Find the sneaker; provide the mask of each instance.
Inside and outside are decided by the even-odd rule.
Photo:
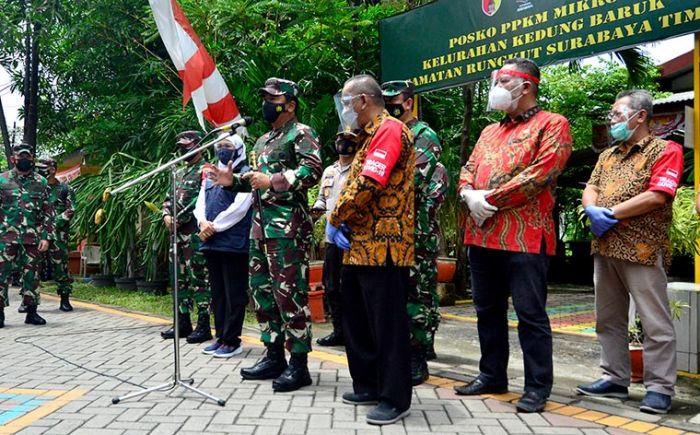
[[[241,344],[237,347],[223,344],[211,355],[216,358],[229,358],[242,353],[243,351]]]
[[[213,355],[223,344],[223,343],[217,340],[202,349],[202,353],[208,355]]]
[[[628,388],[620,385],[618,385],[604,379],[600,379],[589,384],[579,385],[576,390],[580,394],[596,397],[605,397],[622,399],[624,400],[628,398]]]
[[[651,391],[647,391],[645,396],[640,405],[640,411],[652,414],[666,414],[671,408],[672,399],[670,395],[660,393]]]
[[[377,406],[368,412],[366,418],[367,423],[375,425],[385,425],[394,423],[410,414],[410,409],[400,410],[394,406],[386,402],[380,402]]]

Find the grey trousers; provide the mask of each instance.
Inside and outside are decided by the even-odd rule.
[[[655,266],[648,266],[598,255],[594,255],[594,275],[597,336],[601,346],[601,366],[603,373],[603,378],[615,384],[628,386],[630,382],[630,364],[628,348],[628,311],[631,295],[634,301],[641,320],[645,336],[643,345],[644,383],[647,390],[673,396],[676,379],[676,342],[667,293],[667,278],[660,255]]]

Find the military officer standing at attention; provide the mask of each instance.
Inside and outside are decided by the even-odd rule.
[[[4,327],[4,307],[9,306],[8,288],[13,268],[21,270],[22,278],[22,286],[20,294],[26,307],[25,324],[43,325],[47,322],[36,313],[40,300],[38,289],[38,270],[41,258],[40,253],[49,250],[49,240],[53,238],[53,211],[48,199],[47,180],[34,172],[34,151],[30,145],[23,143],[14,147],[12,157],[13,169],[0,174],[0,328]]]
[[[211,296],[207,280],[206,260],[199,250],[201,244],[198,225],[193,213],[202,182],[202,170],[205,163],[200,151],[186,159],[186,166],[178,170],[177,179],[177,193],[176,204],[178,212],[177,226],[178,260],[179,308],[178,313],[179,337],[186,337],[187,343],[201,343],[212,339],[209,308]],[[177,136],[177,147],[183,155],[199,145],[202,136],[196,131],[184,131]],[[163,219],[166,226],[171,229],[173,224],[171,204],[172,199],[169,193],[162,207]],[[198,319],[196,329],[193,330],[190,316],[195,304],[197,308]],[[162,339],[174,339],[174,328],[161,332]]]

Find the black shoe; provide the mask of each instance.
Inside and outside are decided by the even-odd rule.
[[[308,370],[308,355],[305,353],[292,353],[290,359],[289,365],[283,373],[273,381],[272,386],[274,392],[286,392],[295,391],[305,386],[309,386],[313,383]]]
[[[192,333],[187,336],[186,341],[193,344],[196,343],[202,343],[207,341],[212,340],[209,311],[203,311],[198,313],[198,319],[197,323],[196,328]]]
[[[25,324],[40,325],[45,325],[47,321],[37,314],[37,305],[27,305],[27,311],[25,319]]]
[[[188,337],[193,331],[191,322],[189,314],[183,314],[178,311],[179,336],[179,340]],[[160,333],[161,337],[164,339],[174,339],[175,331],[173,326],[167,330]]]
[[[276,379],[287,369],[287,362],[285,358],[283,344],[266,344],[267,348],[267,355],[252,367],[246,368],[242,368],[240,371],[242,378],[246,380],[253,380]]]
[[[324,337],[317,339],[316,343],[321,346],[337,346],[344,345],[344,339],[342,334],[334,330],[332,333]]]
[[[376,394],[366,393],[361,393],[347,392],[342,395],[342,399],[343,403],[351,405],[378,405],[378,398]]]
[[[18,313],[26,313],[27,311],[26,305],[25,305],[23,301],[18,307]]]
[[[380,402],[376,407],[368,412],[366,418],[367,423],[375,425],[385,425],[394,423],[410,414],[410,409],[400,410],[394,406],[386,402]]]
[[[434,345],[432,344],[431,343],[426,351],[426,361],[431,361],[437,359],[437,357],[436,353],[434,349]]]
[[[426,381],[429,377],[429,373],[427,363],[425,357],[425,352],[423,348],[418,349],[412,349],[411,354],[411,378],[412,386],[416,386],[421,384]]]
[[[467,384],[458,387],[454,387],[456,394],[461,395],[470,395],[493,394],[503,394],[508,392],[507,386],[499,387],[501,386],[493,386],[485,383],[478,377]]]
[[[61,300],[60,303],[59,310],[66,312],[68,312],[73,311],[73,307],[70,303],[69,296],[69,294],[61,294],[60,296]]]
[[[529,392],[525,392],[522,397],[518,400],[516,404],[516,408],[518,412],[529,413],[543,412],[547,401],[547,396],[531,391]]]
[[[2,307],[0,307],[0,328],[3,328],[4,326],[5,317],[4,310],[4,306]],[[4,302],[0,302],[1,303],[5,304],[4,303]]]

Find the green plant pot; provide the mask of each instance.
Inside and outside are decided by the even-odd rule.
[[[155,280],[151,281],[147,280],[137,280],[136,283],[137,288],[141,291],[148,294],[161,295],[167,295],[167,287],[169,282],[166,278],[162,280]]]
[[[114,287],[115,285],[114,277],[111,275],[93,275],[91,278],[91,284],[96,287]]]

